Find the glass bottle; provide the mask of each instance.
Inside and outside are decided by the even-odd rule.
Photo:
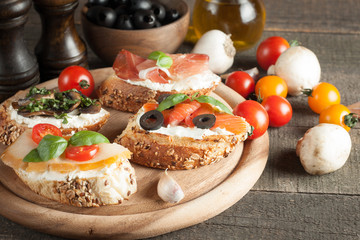
[[[265,25],[266,13],[262,0],[196,0],[193,12],[192,20],[194,32],[197,38],[199,38],[206,32],[213,29],[217,29],[231,35],[231,38],[237,51],[244,51],[254,46],[261,37]]]

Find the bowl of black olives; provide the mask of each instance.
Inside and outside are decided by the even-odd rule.
[[[82,10],[82,14],[81,18],[83,31],[86,42],[96,55],[106,63],[112,65],[118,52],[124,49],[141,56],[146,57],[152,52],[157,50],[169,53],[174,53],[179,47],[185,38],[189,24],[190,16],[190,11],[188,6],[185,1],[181,0],[89,0]]]

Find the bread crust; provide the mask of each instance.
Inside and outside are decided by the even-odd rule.
[[[83,178],[67,179],[64,181],[46,180],[44,179],[38,180],[31,177],[31,173],[20,170],[15,170],[16,173],[23,182],[32,190],[38,194],[51,200],[57,201],[61,203],[78,207],[97,207],[105,205],[121,204],[124,200],[128,200],[130,195],[137,191],[137,186],[135,172],[133,168],[128,161],[119,161],[116,168],[111,171],[96,177],[88,178]],[[126,184],[127,189],[120,194],[116,186],[114,186],[114,181],[122,182]]]
[[[12,99],[5,100],[0,106],[0,142],[6,145],[9,145],[15,141],[25,130],[30,129],[26,124],[21,124],[11,119],[9,114],[8,109],[13,101]],[[98,131],[108,120],[110,116],[110,113],[107,113],[100,119],[94,124],[90,125],[86,125],[79,128],[60,128],[63,135],[69,135],[79,131],[85,130]]]
[[[117,110],[128,112],[135,113],[146,103],[152,101],[156,101],[158,97],[162,94],[171,94],[182,93],[191,96],[198,92],[201,95],[207,95],[211,93],[216,88],[216,84],[212,88],[198,89],[200,90],[172,91],[156,91],[142,86],[134,85],[130,84],[119,78],[114,74],[113,74],[103,82],[100,86],[97,91],[100,102],[105,106],[110,107]]]
[[[131,161],[144,166],[155,168],[175,170],[196,168],[214,163],[228,156],[228,155],[240,141],[244,141],[247,137],[247,133],[240,135],[214,135],[208,136],[202,139],[195,139],[187,137],[170,136],[168,135],[146,131],[140,128],[136,121],[138,115],[135,115],[129,119],[129,123],[124,131],[113,141],[128,148],[133,154]]]

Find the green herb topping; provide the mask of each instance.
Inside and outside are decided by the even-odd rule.
[[[233,115],[232,111],[221,102],[218,100],[210,96],[204,95],[198,96],[198,93],[195,93],[191,98],[192,101],[195,100],[201,103],[208,103],[214,106],[219,108],[220,110],[229,114]],[[175,94],[171,95],[166,98],[161,102],[156,110],[160,111],[160,112],[166,109],[170,108],[175,105],[185,101],[185,100],[190,99],[187,95],[179,93],[180,94]]]
[[[23,160],[23,162],[43,162],[48,161],[59,156],[64,153],[65,150],[69,144],[73,146],[80,146],[97,144],[102,143],[109,143],[109,141],[106,137],[99,133],[92,131],[79,131],[72,136],[68,141],[62,137],[51,135],[49,134],[43,137],[38,146],[38,147],[32,150],[27,154]]]
[[[148,59],[154,60],[158,61],[156,63],[157,66],[165,68],[170,68],[173,63],[173,61],[171,57],[160,51],[155,51],[151,53],[150,53],[148,57]]]

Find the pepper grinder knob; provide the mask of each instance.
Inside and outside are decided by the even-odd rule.
[[[38,65],[35,57],[31,55],[26,46],[24,40],[24,26],[27,20],[27,16],[32,4],[31,0],[1,0],[0,3],[0,101],[2,101],[14,94],[18,91],[29,87],[38,83],[39,81],[39,74]]]
[[[42,24],[42,34],[40,39],[35,48],[35,52],[39,64],[40,70],[41,81],[45,81],[54,78],[58,77],[62,70],[67,67],[73,65],[79,65],[88,68],[86,46],[83,40],[79,36],[75,28],[74,15],[75,10],[78,5],[78,0],[33,0],[35,9],[39,13]]]

